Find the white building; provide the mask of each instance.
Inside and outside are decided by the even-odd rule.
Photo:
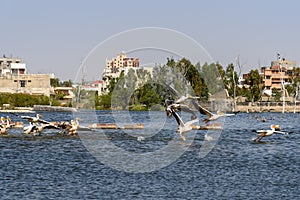
[[[117,57],[110,59],[112,60],[106,59],[106,67],[102,76],[103,81],[102,86],[103,87],[102,92],[104,93],[109,92],[108,89],[109,83],[111,79],[116,79],[120,76],[122,72],[126,73],[130,68],[135,69],[139,68],[139,58],[134,58],[126,57],[128,56],[124,53],[121,53],[117,55]]]
[[[49,96],[54,93],[53,89],[50,84],[50,78],[54,78],[54,74],[27,74],[26,64],[21,61],[21,59],[17,58],[7,57],[3,56],[0,60],[0,93],[22,93],[40,95],[44,95]]]

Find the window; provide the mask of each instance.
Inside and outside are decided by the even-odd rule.
[[[31,82],[31,80],[28,80],[28,82]]]
[[[270,79],[272,77],[270,76],[266,76],[266,79]]]
[[[20,80],[20,87],[25,87],[25,80]]]

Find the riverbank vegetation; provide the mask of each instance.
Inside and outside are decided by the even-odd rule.
[[[240,72],[234,71],[237,67],[240,71],[240,68],[231,63],[225,68],[218,63],[204,63],[201,67],[200,63],[192,64],[190,60],[184,58],[180,60],[176,61],[172,58],[168,58],[166,65],[154,67],[151,75],[148,71],[141,68],[136,70],[130,69],[126,75],[122,74],[118,79],[111,79],[110,84],[109,93],[95,98],[95,104],[97,109],[123,109],[146,110],[154,108],[163,108],[166,99],[174,99],[172,92],[168,86],[171,86],[177,89],[181,95],[191,94],[200,97],[200,101],[205,101],[219,94],[223,91],[227,91],[226,95],[223,95],[224,98],[234,99],[234,97],[243,97],[246,102],[256,102],[261,101],[263,88],[263,80],[257,69],[251,70],[245,80],[245,86],[239,86],[239,78]],[[287,91],[293,98],[296,94],[297,86],[300,82],[300,68],[294,68],[290,81],[291,84],[286,86]],[[273,102],[280,102],[281,95],[281,91],[274,89],[272,95],[269,99]]]
[[[9,93],[0,93],[0,105],[7,105],[11,108],[18,107],[32,107],[35,105],[49,105],[49,97],[42,95],[33,95],[27,94],[13,93],[15,94]]]

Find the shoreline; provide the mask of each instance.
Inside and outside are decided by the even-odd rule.
[[[0,109],[0,113],[35,113],[39,111],[61,112],[73,112],[78,110],[74,108],[62,107],[58,107],[54,106],[52,109],[49,105],[44,107],[39,107],[37,110],[36,107],[17,107],[13,109],[4,108]],[[237,105],[235,109],[235,111],[243,113],[259,113],[266,112],[281,113],[283,109],[282,106],[267,106],[247,105]],[[300,106],[298,105],[295,107],[290,105],[286,105],[285,108],[285,112],[288,113],[293,113],[295,108],[295,113],[300,113]],[[132,111],[146,111],[144,110],[140,110],[136,109],[138,110],[129,110]],[[233,112],[229,109],[226,109],[226,112]],[[99,109],[100,110],[98,111],[107,110],[107,109]],[[165,110],[161,110],[162,113]],[[207,107],[210,111],[209,107]],[[99,110],[97,109],[95,109],[95,110]],[[110,109],[108,109],[108,110],[112,110]],[[122,109],[119,110],[122,111]]]

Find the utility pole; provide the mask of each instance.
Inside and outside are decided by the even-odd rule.
[[[279,61],[280,75],[281,82],[282,98],[283,104],[282,109],[282,113],[286,112],[285,111],[285,90],[283,76],[282,64],[282,60],[279,53],[277,53],[277,60]]]
[[[299,83],[297,83],[296,89],[295,93],[296,91],[294,99],[294,113],[296,113],[297,101],[297,100],[299,93]]]

